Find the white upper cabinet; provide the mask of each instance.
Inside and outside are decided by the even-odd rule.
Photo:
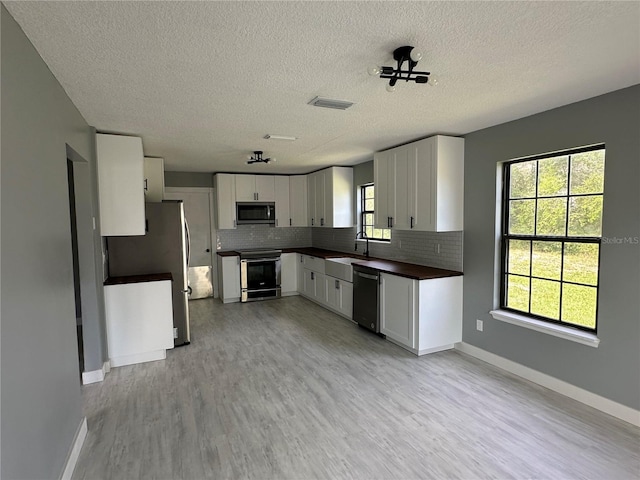
[[[164,198],[164,162],[163,158],[148,157],[144,157],[144,182],[145,202],[161,202]]]
[[[290,212],[290,180],[288,176],[274,176],[275,190],[275,210],[276,220],[275,227],[289,227],[292,223]]]
[[[378,228],[393,228],[401,230],[440,231],[458,231],[463,229],[464,142],[462,138],[442,136],[436,136],[374,154],[374,181],[376,189],[375,221]]]
[[[102,236],[145,235],[144,158],[141,138],[121,135],[96,134],[97,164],[97,170],[99,189],[100,225]]]
[[[214,177],[214,184],[216,192],[217,229],[232,229],[236,228],[236,184],[235,180],[236,175],[230,174],[216,174]]]
[[[308,175],[308,211],[312,226],[319,227],[341,228],[353,226],[353,169],[349,167],[332,167]]]
[[[273,175],[235,175],[236,179],[236,201],[241,202],[275,202],[275,180]]]
[[[308,215],[307,192],[307,175],[298,175],[289,177],[290,187],[289,193],[290,205],[291,226],[298,227],[305,227],[310,225]]]

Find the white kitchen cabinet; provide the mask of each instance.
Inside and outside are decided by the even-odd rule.
[[[275,202],[275,180],[273,175],[246,175],[235,175],[236,187],[236,201],[241,202]]]
[[[297,259],[298,255],[295,253],[282,253],[281,258],[281,292],[282,296],[296,295],[298,288],[298,264]]]
[[[304,290],[304,255],[300,254],[296,254],[297,276],[297,291],[302,294]]]
[[[308,181],[306,175],[298,175],[289,177],[290,185],[289,195],[290,203],[290,210],[291,226],[298,227],[305,227],[310,225],[309,221],[307,195],[308,186],[307,188]]]
[[[349,167],[331,167],[308,175],[308,211],[312,226],[318,227],[341,228],[353,226],[353,169]]]
[[[145,202],[161,202],[164,198],[164,162],[163,158],[149,157],[144,157],[144,184]]]
[[[414,349],[416,312],[415,311],[415,281],[411,279],[383,273],[381,273],[381,281],[379,289],[380,311],[380,331],[390,339],[398,343],[411,349]]]
[[[419,355],[430,353],[453,348],[455,343],[462,341],[462,276],[440,278],[424,280],[415,280],[381,272],[381,281],[379,293],[380,303],[380,322],[381,332],[391,341]]]
[[[306,268],[304,268],[303,273],[304,278],[303,281],[303,289],[301,293],[308,298],[324,306],[327,302],[326,297],[327,292],[326,285],[326,275]]]
[[[105,313],[108,349],[111,366],[115,367],[157,360],[166,359],[166,350],[174,347],[172,304],[172,280],[104,285]]]
[[[436,231],[458,231],[463,229],[464,138],[441,136],[435,136],[426,139],[374,154],[374,181],[376,188],[375,223],[378,228],[393,228],[401,230]]]
[[[216,174],[214,177],[214,184],[216,192],[217,229],[236,229],[236,190],[235,175],[231,174]]]
[[[329,276],[325,276],[326,294],[327,307],[350,319],[353,319],[353,284],[344,280]]]
[[[290,212],[290,180],[288,176],[274,176],[275,192],[275,210],[276,220],[275,227],[288,227],[293,224]]]
[[[144,163],[144,158],[141,138],[121,135],[96,134],[97,167],[100,214],[100,229],[103,236],[145,235]]]
[[[239,302],[241,296],[240,273],[240,256],[218,256],[219,262],[219,274],[220,296],[221,300],[225,303]]]

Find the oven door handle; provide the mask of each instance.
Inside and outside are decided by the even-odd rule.
[[[260,259],[242,259],[241,262],[248,263],[264,262],[277,261],[281,261],[281,259],[279,258],[262,258]]]

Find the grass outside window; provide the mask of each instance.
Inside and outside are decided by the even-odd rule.
[[[598,146],[553,155],[509,162],[504,165],[502,259],[501,308],[527,314],[533,317],[554,323],[558,323],[593,332],[597,331],[597,307],[604,179],[604,147]]]

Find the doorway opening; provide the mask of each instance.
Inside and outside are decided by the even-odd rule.
[[[78,245],[76,206],[73,166],[73,162],[67,158],[68,189],[69,193],[69,205],[72,247],[73,273],[75,304],[76,331],[78,348],[79,372],[80,379],[82,380],[82,374],[84,370],[84,351],[82,325],[82,312],[79,262]]]

